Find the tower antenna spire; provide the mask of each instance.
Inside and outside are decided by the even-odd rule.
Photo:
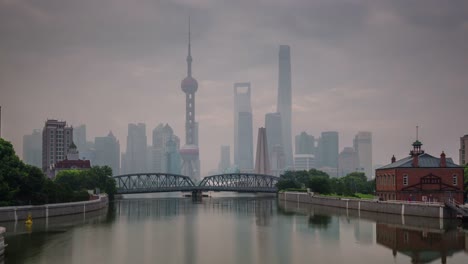
[[[190,15],[188,18],[188,48],[187,65],[187,74],[190,78],[192,75],[192,68],[191,63],[192,65],[191,47],[191,30],[190,19]]]
[[[417,124],[416,129],[416,140],[418,140],[418,131],[419,127]]]

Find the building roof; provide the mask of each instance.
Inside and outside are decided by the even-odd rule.
[[[91,168],[91,164],[89,160],[63,160],[56,163],[55,168],[64,169],[71,169],[75,168],[80,169],[78,168],[84,169]]]
[[[418,155],[419,162],[418,160],[419,169],[420,168],[431,168],[440,167],[440,158],[437,158],[431,155],[426,153],[423,153]],[[412,156],[409,156],[392,163],[379,168],[377,169],[403,168],[413,168],[412,164],[413,158]],[[452,158],[446,158],[446,167],[449,168],[463,168],[453,162]]]

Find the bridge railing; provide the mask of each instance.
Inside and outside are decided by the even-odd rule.
[[[134,174],[129,174],[114,176],[117,183],[118,193],[137,193],[160,192],[183,191],[229,191],[252,192],[275,192],[277,183],[279,178],[274,176],[268,175],[248,173],[235,173],[214,175],[203,178],[201,182],[197,185],[187,176],[163,173],[136,173]]]

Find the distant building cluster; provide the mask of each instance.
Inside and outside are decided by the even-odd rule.
[[[340,152],[338,131],[324,131],[315,136],[303,131],[294,137],[294,150],[292,139],[292,103],[291,50],[288,45],[280,45],[278,55],[278,75],[277,102],[275,111],[265,114],[264,126],[259,129],[256,145],[254,142],[254,131],[252,106],[251,102],[252,86],[250,82],[234,82],[233,133],[233,157],[231,161],[231,146],[225,144],[221,147],[217,172],[222,173],[232,172],[259,173],[279,176],[287,170],[305,170],[316,169],[324,171],[332,177],[342,177],[354,172],[364,173],[369,180],[374,178],[375,164],[373,164],[372,133],[367,131],[360,131],[355,135],[352,146],[346,146]],[[121,151],[119,140],[110,131],[106,136],[96,137],[88,142],[85,124],[74,127],[67,126],[66,122],[53,119],[47,120],[42,131],[36,129],[29,135],[23,136],[23,158],[26,163],[40,167],[52,177],[59,170],[69,167],[84,169],[90,165],[111,166],[114,175],[134,173],[157,172],[186,175],[196,179],[200,177],[200,154],[198,138],[199,125],[195,118],[195,95],[198,89],[198,83],[192,75],[192,61],[189,25],[187,65],[187,75],[181,82],[181,89],[185,95],[185,145],[168,124],[160,124],[152,130],[152,144],[149,145],[145,123],[129,124],[125,152]],[[468,134],[460,138],[460,165],[468,163]],[[255,157],[253,150],[257,145]]]

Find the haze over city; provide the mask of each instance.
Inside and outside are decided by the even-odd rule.
[[[218,166],[220,145],[233,145],[233,82],[250,82],[252,86],[252,100],[254,143],[257,128],[264,125],[265,113],[276,112],[278,81],[278,45],[289,45],[291,49],[292,89],[292,137],[303,131],[318,137],[322,131],[339,131],[340,151],[347,146],[352,146],[352,140],[357,131],[371,131],[373,136],[373,164],[388,164],[393,153],[398,159],[407,156],[415,136],[415,126],[420,125],[419,138],[428,152],[438,154],[442,150],[458,162],[459,138],[468,131],[468,123],[464,121],[468,95],[468,3],[464,1],[266,1],[131,1],[107,1],[83,1],[67,3],[60,1],[0,1],[0,104],[2,108],[2,137],[12,142],[18,155],[22,157],[22,137],[36,129],[41,129],[48,118],[65,120],[71,125],[87,124],[87,139],[107,135],[110,129],[121,143],[121,152],[125,151],[128,123],[146,122],[148,139],[158,123],[169,123],[184,142],[185,98],[179,84],[186,75],[187,37],[188,16],[191,16],[193,73],[199,83],[196,100],[202,176]]]

